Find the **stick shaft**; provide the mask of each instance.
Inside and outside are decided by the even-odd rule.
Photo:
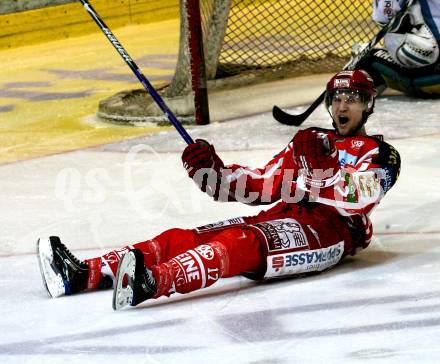
[[[90,15],[106,36],[113,46],[124,60],[159,107],[165,114],[169,120],[180,134],[187,144],[192,144],[193,140],[165,103],[161,96],[157,92],[148,80],[142,73],[139,68],[104,22],[96,12],[87,0],[79,0],[83,5],[85,9]]]

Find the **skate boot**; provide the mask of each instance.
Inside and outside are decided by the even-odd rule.
[[[120,260],[116,277],[116,283],[113,295],[113,309],[118,310],[127,305],[135,306],[144,301],[151,298],[156,294],[157,290],[156,282],[151,271],[144,266],[144,260],[142,251],[138,249],[133,249],[124,255],[122,259]]]
[[[59,237],[52,236],[48,238],[40,238],[37,243],[37,253],[41,274],[46,288],[50,296],[54,298],[64,295],[68,295],[85,290],[87,284],[88,274],[88,265],[78,260],[61,242]]]

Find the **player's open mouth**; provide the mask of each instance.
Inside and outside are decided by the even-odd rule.
[[[349,122],[349,118],[345,116],[339,116],[338,119],[339,119],[339,123],[342,125],[344,125],[348,123]]]

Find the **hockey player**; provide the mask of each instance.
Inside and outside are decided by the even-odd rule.
[[[359,66],[368,71],[373,78],[378,89],[382,89],[387,86],[401,91],[412,96],[423,97],[440,97],[440,74],[439,53],[440,31],[440,4],[438,0],[419,0],[412,5],[396,27],[384,36],[384,48],[374,49],[368,59]],[[407,0],[374,0],[373,5],[373,20],[382,26],[388,23],[395,13],[400,10],[400,5]]]
[[[238,201],[258,205],[280,201],[267,211],[262,211],[256,216],[238,217],[189,230],[183,229],[170,229],[149,240],[131,245],[96,258],[78,261],[56,237],[39,239],[38,252],[43,279],[49,293],[52,297],[105,287],[114,281],[113,308],[118,309],[128,304],[134,306],[146,300],[174,293],[186,293],[212,285],[221,278],[240,275],[259,280],[320,272],[335,266],[344,256],[352,255],[369,245],[373,232],[369,214],[396,181],[400,170],[400,160],[398,152],[379,137],[366,136],[365,124],[374,107],[376,91],[372,80],[365,71],[341,71],[328,82],[326,90],[326,105],[333,120],[334,130],[313,128],[298,131],[290,143],[262,168],[255,169],[235,164],[226,167],[209,142],[199,140],[186,147],[182,155],[182,161],[189,175],[201,189],[218,201]]]

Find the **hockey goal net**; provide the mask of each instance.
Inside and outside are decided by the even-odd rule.
[[[184,121],[194,120],[194,90],[203,85],[205,74],[208,81],[208,89],[211,91],[217,88],[236,87],[246,84],[315,73],[333,72],[341,69],[349,59],[352,45],[358,42],[368,42],[377,31],[377,26],[371,21],[371,2],[362,0],[317,0],[305,2],[304,0],[180,0],[180,42],[178,60],[174,76],[170,84],[160,91],[172,110]],[[136,121],[163,121],[164,117],[143,91],[124,92],[117,103],[118,109],[111,108],[105,100],[101,104],[98,114],[103,117],[125,122]],[[190,40],[202,43],[203,61],[190,50]],[[191,66],[195,61],[199,66],[194,67],[203,73],[194,85]],[[200,18],[201,35],[194,31],[194,25],[188,26],[188,19],[192,20]],[[207,102],[195,99],[195,103]],[[205,67],[199,67],[202,61]]]

